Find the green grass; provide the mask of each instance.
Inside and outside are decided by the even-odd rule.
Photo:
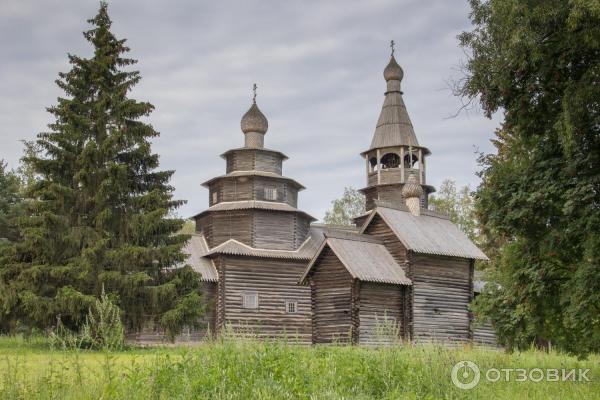
[[[339,346],[307,346],[223,340],[188,347],[134,348],[122,352],[54,351],[44,338],[30,339],[0,337],[0,399],[218,399],[469,399],[473,398],[490,399],[597,399],[600,395],[600,358],[594,355],[585,361],[559,354],[533,351],[511,354],[494,350],[467,347],[451,349],[440,346],[411,346],[375,349]],[[458,360],[472,360],[483,370],[490,368],[589,368],[590,383],[568,382],[486,382],[484,378],[474,390],[462,390],[454,387],[450,379],[451,368]]]

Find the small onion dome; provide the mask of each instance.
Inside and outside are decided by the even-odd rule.
[[[264,134],[267,132],[268,126],[268,122],[265,116],[260,110],[255,101],[250,108],[244,115],[241,120],[241,130],[245,133],[254,132]]]
[[[401,81],[403,78],[403,74],[404,74],[402,69],[396,61],[394,56],[392,55],[390,61],[384,70],[384,78],[386,81],[395,80]]]
[[[424,193],[422,186],[418,182],[415,174],[411,173],[408,178],[407,181],[403,187],[401,192],[402,196],[406,199],[411,198],[416,198],[414,197],[420,198]]]

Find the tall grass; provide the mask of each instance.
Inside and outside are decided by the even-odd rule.
[[[503,399],[542,399],[555,398],[579,400],[597,398],[600,391],[600,365],[598,355],[584,361],[556,353],[529,352],[509,354],[499,351],[473,347],[451,348],[437,345],[370,348],[343,346],[300,346],[277,342],[261,342],[224,337],[209,343],[186,347],[156,348],[135,348],[119,352],[97,351],[54,351],[44,339],[0,338],[0,399],[9,399],[284,399]],[[474,361],[482,368],[590,368],[590,383],[566,382],[482,382],[474,389],[466,391],[454,387],[450,379],[450,372],[455,362],[466,359]]]

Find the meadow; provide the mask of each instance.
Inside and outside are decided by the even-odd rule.
[[[372,348],[341,346],[301,346],[279,342],[265,343],[249,340],[232,340],[222,339],[202,344],[146,348],[133,347],[118,352],[54,349],[48,340],[43,338],[0,337],[0,399],[406,399],[598,399],[600,395],[600,357],[595,355],[583,360],[553,352],[548,353],[532,350],[525,352],[508,354],[502,351],[469,346],[455,348],[433,345]],[[452,384],[450,376],[453,365],[460,360],[472,360],[482,371],[492,368],[574,368],[591,369],[587,375],[591,382],[516,382],[513,375],[507,383],[503,378],[491,383],[482,376],[479,384],[471,390],[459,389]]]

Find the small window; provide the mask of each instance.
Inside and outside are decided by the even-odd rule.
[[[286,314],[287,313],[297,313],[297,301],[289,300],[288,299],[285,303]]]
[[[248,309],[257,309],[258,307],[258,294],[256,293],[244,293],[242,297],[243,303],[243,308]]]
[[[272,187],[268,187],[264,189],[265,200],[276,200],[277,198],[277,188]]]
[[[216,191],[212,193],[212,203],[213,205],[217,203],[218,201],[218,194]]]

